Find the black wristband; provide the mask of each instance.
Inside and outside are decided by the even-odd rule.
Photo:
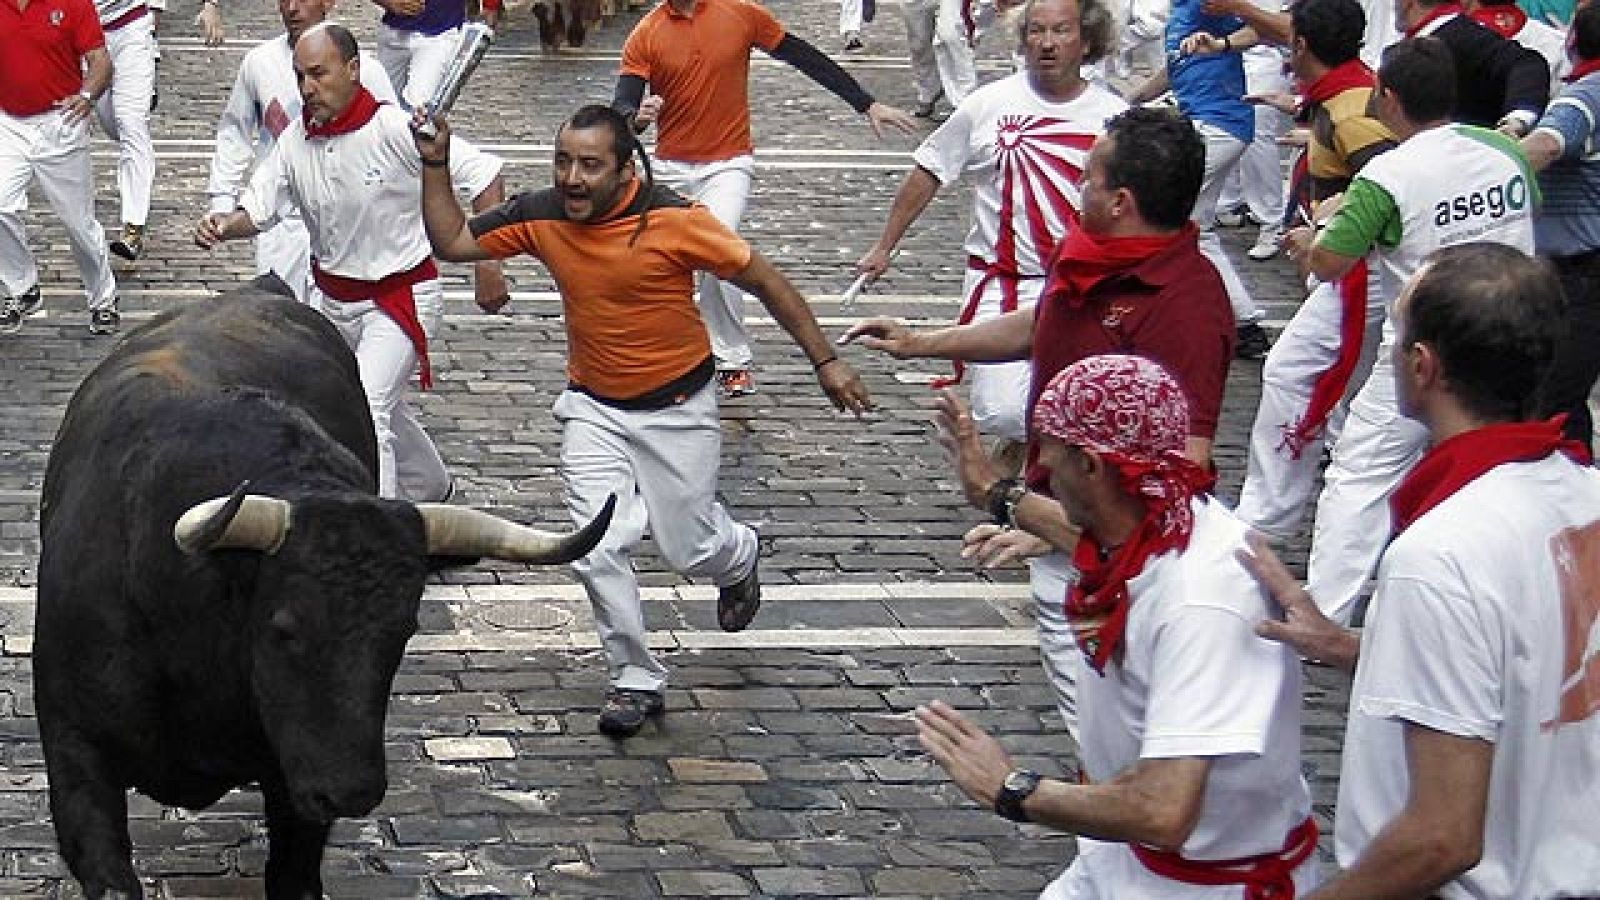
[[[995,524],[1009,527],[1013,526],[1011,511],[1016,501],[1019,489],[1025,489],[1022,480],[1016,477],[998,478],[988,489],[985,499],[985,506]]]
[[[422,164],[427,167],[444,168],[448,167],[450,163],[448,159],[442,160],[431,160],[426,158],[422,158]]]
[[[838,357],[834,354],[831,354],[823,359],[812,363],[813,369],[819,372],[822,368],[831,363],[838,361]]]

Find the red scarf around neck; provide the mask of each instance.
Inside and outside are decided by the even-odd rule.
[[[1540,460],[1558,451],[1583,466],[1591,463],[1590,453],[1582,443],[1564,438],[1562,430],[1567,416],[1563,414],[1544,421],[1498,423],[1464,432],[1439,443],[1427,452],[1397,488],[1390,501],[1395,535],[1401,533],[1426,513],[1478,478],[1502,464]]]
[[[1193,518],[1188,509],[1194,496],[1211,490],[1216,477],[1187,459],[1167,468],[1166,479],[1172,489],[1160,500],[1146,496],[1147,512],[1129,539],[1106,555],[1098,539],[1087,529],[1081,534],[1072,559],[1081,576],[1069,587],[1064,608],[1076,639],[1090,666],[1099,675],[1121,645],[1131,606],[1127,583],[1142,572],[1149,560],[1174,549],[1181,551],[1186,548],[1193,530]],[[1123,483],[1134,483],[1157,468],[1156,464],[1132,462],[1118,454],[1107,454],[1122,474]]]
[[[1581,59],[1574,63],[1570,72],[1566,75],[1564,80],[1568,82],[1574,82],[1588,75],[1600,70],[1600,58],[1594,59]]]
[[[1092,234],[1074,218],[1074,222],[1058,246],[1050,266],[1049,277],[1044,296],[1052,295],[1063,285],[1069,289],[1068,302],[1074,306],[1082,305],[1089,291],[1106,279],[1129,271],[1181,240],[1197,240],[1198,230],[1191,221],[1176,232],[1158,235],[1119,237]]]
[[[357,92],[344,110],[326,123],[318,124],[312,118],[309,107],[301,109],[307,137],[329,137],[348,133],[358,130],[374,117],[380,106],[375,97],[363,86],[358,86]]]
[[[1305,107],[1309,107],[1322,104],[1345,91],[1361,87],[1372,88],[1376,83],[1375,73],[1358,57],[1340,64],[1328,70],[1314,82],[1302,88]]]
[[[1405,30],[1405,37],[1414,38],[1430,24],[1445,17],[1462,13],[1462,7],[1456,3],[1443,3],[1430,10],[1419,22]]]
[[[1528,19],[1527,13],[1514,5],[1484,5],[1471,14],[1471,18],[1494,31],[1504,38],[1513,39],[1522,30]]]

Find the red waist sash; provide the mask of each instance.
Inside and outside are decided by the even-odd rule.
[[[1191,860],[1176,854],[1137,844],[1130,845],[1135,855],[1144,866],[1156,875],[1181,883],[1199,886],[1243,885],[1245,900],[1293,900],[1296,893],[1292,874],[1315,851],[1319,833],[1314,819],[1310,816],[1298,826],[1291,830],[1280,852],[1229,860]]]
[[[322,292],[334,300],[347,303],[371,301],[394,321],[412,342],[419,362],[421,388],[425,390],[433,386],[426,335],[418,317],[412,288],[419,283],[440,277],[431,255],[413,268],[372,281],[343,277],[322,270],[316,260],[312,261],[313,279]]]

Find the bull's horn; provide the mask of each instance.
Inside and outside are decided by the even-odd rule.
[[[474,509],[446,504],[430,503],[415,504],[426,525],[428,554],[436,556],[488,558],[537,564],[556,564],[570,562],[588,554],[606,532],[617,498],[612,494],[597,515],[581,530],[568,534],[546,532],[520,525]]]
[[[292,506],[283,499],[244,493],[247,484],[241,484],[232,495],[206,501],[189,508],[175,523],[173,533],[175,542],[182,551],[192,555],[212,549],[238,548],[258,550],[270,555],[276,553],[283,545],[291,526]]]

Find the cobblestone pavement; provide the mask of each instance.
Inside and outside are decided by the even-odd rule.
[[[1021,571],[978,572],[959,558],[957,537],[978,518],[959,498],[926,422],[927,383],[942,367],[843,351],[864,374],[882,410],[862,422],[832,414],[801,358],[769,320],[756,320],[759,394],[726,406],[722,494],[738,517],[760,524],[769,600],[752,632],[728,636],[714,628],[713,592],[667,573],[647,550],[640,558],[652,629],[675,671],[667,718],[623,745],[597,735],[592,714],[604,685],[587,604],[565,571],[492,564],[451,573],[431,588],[391,703],[389,797],[370,818],[340,822],[325,867],[331,897],[716,896],[1032,897],[1071,857],[1071,838],[1009,824],[971,805],[916,748],[906,712],[935,696],[973,713],[1028,764],[1058,775],[1074,765],[1038,663]],[[759,57],[753,71],[759,170],[745,233],[809,294],[830,333],[866,312],[945,322],[957,306],[965,197],[948,190],[929,208],[879,290],[848,311],[836,303],[853,261],[874,237],[907,165],[910,139],[874,140],[858,116],[790,70]],[[30,221],[48,307],[0,345],[0,861],[0,897],[78,896],[54,850],[29,672],[38,491],[50,442],[71,389],[111,344],[87,336],[78,282],[61,231],[38,197]],[[529,522],[560,522],[554,469],[558,434],[547,408],[563,380],[559,306],[544,270],[515,262],[515,316],[474,316],[463,268],[447,266],[454,312],[434,350],[438,389],[419,404],[468,502]],[[199,301],[251,274],[248,245],[201,252],[188,240],[202,200],[213,125],[244,49],[279,30],[270,4],[228,9],[230,42],[204,49],[192,35],[193,0],[174,0],[162,28],[161,102],[156,122],[159,179],[147,258],[118,271],[129,326],[170,304]],[[579,103],[609,98],[618,47],[634,16],[620,16],[580,51],[541,56],[530,20],[513,20],[471,87],[474,95],[454,119],[458,130],[508,158],[511,189],[542,186],[554,126]],[[266,841],[258,794],[241,791],[201,814],[132,801],[136,862],[156,898],[259,896]],[[1332,808],[1345,697],[1344,679],[1309,668],[1306,759],[1324,826]],[[911,105],[898,8],[886,3],[861,55],[842,59],[882,100]],[[1225,498],[1236,495],[1261,366],[1236,363],[1217,451]],[[1285,264],[1245,261],[1246,232],[1225,239],[1274,323],[1293,312],[1294,279]],[[771,5],[795,32],[835,52],[834,4],[776,0]],[[115,225],[112,144],[94,145],[102,222]],[[354,2],[341,11],[364,39],[372,34],[373,8]],[[985,74],[1001,73],[1007,49],[995,34],[985,44]]]

